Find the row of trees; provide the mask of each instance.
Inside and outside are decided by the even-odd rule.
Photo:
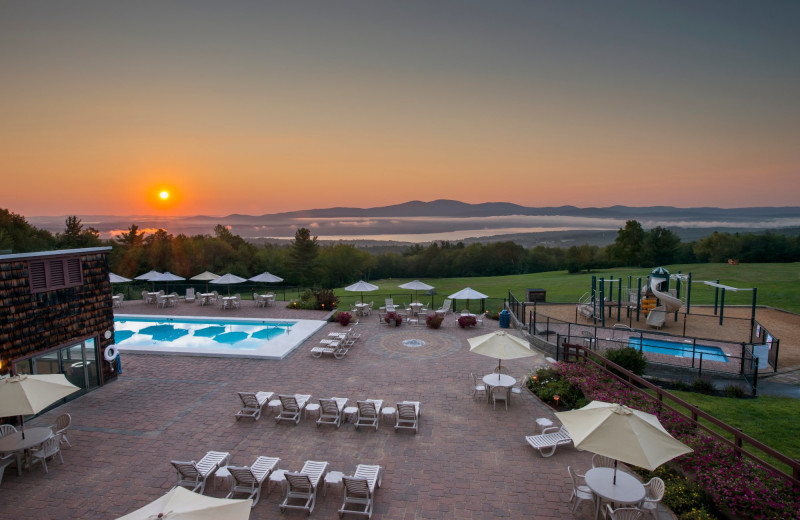
[[[53,234],[30,225],[22,216],[0,209],[0,249],[18,252],[113,245],[109,260],[111,270],[124,276],[132,277],[152,269],[171,272],[188,277],[207,270],[220,274],[228,272],[248,277],[266,271],[280,275],[288,285],[330,287],[341,287],[359,279],[400,278],[431,278],[465,276],[492,276],[563,270],[573,272],[619,266],[652,266],[678,263],[721,262],[734,258],[744,262],[791,262],[800,260],[800,235],[789,236],[776,233],[739,234],[715,233],[697,241],[685,243],[671,230],[660,227],[644,230],[639,222],[630,219],[618,232],[615,242],[605,247],[585,245],[566,248],[538,246],[528,249],[509,241],[484,244],[441,241],[425,245],[416,244],[395,252],[372,253],[344,243],[321,245],[308,229],[299,228],[291,245],[255,245],[234,234],[225,226],[216,225],[213,235],[174,236],[162,229],[150,234],[142,233],[136,224],[112,240],[102,240],[96,230],[84,226],[77,217],[66,218],[64,232]]]

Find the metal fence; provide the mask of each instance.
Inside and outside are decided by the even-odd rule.
[[[765,347],[768,350],[767,359],[768,364],[777,372],[778,368],[778,356],[780,344],[780,339],[771,334],[768,329],[755,319],[752,332],[753,344]]]

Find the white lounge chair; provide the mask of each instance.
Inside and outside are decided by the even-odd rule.
[[[196,299],[195,289],[190,287],[186,289],[184,300],[187,303],[193,303],[197,300]]]
[[[322,424],[332,424],[339,428],[343,421],[343,410],[348,402],[348,398],[342,398],[332,397],[327,399],[319,399],[320,409],[320,415],[316,423],[318,428]]]
[[[294,424],[299,424],[303,412],[306,406],[311,399],[311,395],[297,394],[293,395],[279,395],[282,407],[281,411],[275,418],[277,423],[283,420],[296,422]]]
[[[395,432],[402,428],[407,429],[413,429],[415,434],[418,432],[420,414],[420,402],[404,401],[396,404],[396,417]]]
[[[269,392],[261,391],[256,393],[248,392],[239,392],[237,393],[242,403],[242,408],[235,415],[237,421],[243,417],[248,417],[257,421],[260,417],[264,406],[274,396],[274,392]]]
[[[564,427],[555,427],[545,428],[542,433],[538,435],[526,436],[526,441],[534,448],[538,450],[543,457],[548,457],[552,456],[559,445],[567,445],[573,443],[572,439],[567,431]]]
[[[306,461],[300,472],[296,473],[290,472],[286,472],[284,476],[287,482],[286,494],[283,501],[280,506],[280,511],[283,513],[287,509],[302,509],[307,510],[310,515],[315,505],[317,491],[320,483],[328,467],[328,462],[312,461]]]
[[[342,506],[338,511],[341,518],[345,513],[350,513],[364,515],[371,519],[374,505],[374,496],[375,490],[381,486],[382,478],[382,468],[378,465],[365,465],[359,464],[353,476],[342,476],[344,487],[344,500]]]
[[[442,304],[440,308],[434,311],[438,314],[445,315],[450,314],[452,301],[449,299],[445,299]]]
[[[280,460],[279,458],[271,457],[259,456],[251,466],[227,466],[227,469],[233,479],[231,489],[226,498],[231,498],[237,493],[248,493],[248,498],[253,499],[251,507],[254,507],[259,501],[262,484],[267,480],[270,474],[277,466]]]
[[[203,494],[205,485],[208,477],[212,475],[222,466],[227,464],[230,458],[230,454],[226,452],[209,451],[199,462],[191,461],[187,462],[174,460],[170,462],[178,472],[178,482],[172,487],[184,486],[191,487],[191,491]]]
[[[355,425],[356,430],[360,426],[373,426],[377,430],[379,426],[380,413],[383,402],[382,400],[378,400],[368,399],[370,400],[357,401],[357,408],[358,408]]]

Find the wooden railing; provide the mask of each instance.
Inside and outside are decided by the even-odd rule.
[[[685,416],[687,421],[696,428],[700,428],[712,437],[732,449],[737,457],[745,456],[767,469],[787,479],[795,486],[800,486],[800,461],[791,458],[742,432],[670,393],[601,356],[578,345],[563,343],[564,361],[574,362],[580,359],[592,364],[650,400],[657,401],[659,405],[671,411]],[[753,448],[788,466],[790,473],[774,466],[746,448]],[[732,436],[734,440],[729,440],[718,432],[699,422],[701,418]],[[668,403],[679,406],[689,412],[688,416]],[[651,390],[655,395],[645,392],[641,387]],[[624,378],[609,370],[612,369],[624,375]]]

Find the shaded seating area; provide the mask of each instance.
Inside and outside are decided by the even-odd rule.
[[[256,393],[248,392],[237,392],[242,404],[242,407],[235,415],[237,421],[243,417],[251,418],[257,421],[260,417],[264,407],[274,395],[274,392],[261,391]]]
[[[276,469],[280,459],[273,457],[259,456],[251,466],[227,466],[227,469],[231,476],[232,480],[232,484],[231,489],[226,498],[232,498],[239,493],[244,493],[248,495],[247,498],[253,499],[252,508],[256,505],[260,498],[260,494],[263,483],[267,480],[271,472]]]
[[[382,468],[378,465],[367,465],[359,464],[352,476],[342,476],[344,487],[344,502],[338,511],[341,518],[346,513],[362,515],[371,518],[374,505],[374,496],[375,490],[381,486],[382,476]]]
[[[529,445],[538,450],[542,457],[549,457],[554,454],[558,446],[572,444],[573,441],[566,429],[563,427],[555,427],[545,428],[542,433],[538,435],[526,436],[525,438]]]
[[[280,511],[284,513],[286,509],[301,509],[306,510],[309,514],[313,511],[316,501],[316,497],[320,482],[327,471],[329,463],[324,461],[313,461],[309,460],[304,463],[303,468],[298,473],[286,472],[284,476],[287,482],[287,486],[284,499],[280,506]]]
[[[177,481],[173,488],[180,486],[190,488],[192,492],[204,493],[206,483],[207,479],[211,476],[222,466],[227,464],[230,459],[230,454],[226,452],[208,451],[200,461],[179,461],[175,460],[171,461],[177,472]]]

